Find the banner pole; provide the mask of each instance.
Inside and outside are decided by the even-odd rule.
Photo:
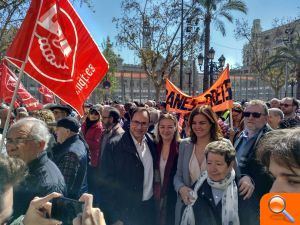
[[[4,140],[5,140],[8,129],[9,123],[11,116],[12,108],[17,96],[17,91],[18,91],[22,76],[23,76],[25,67],[28,61],[29,55],[32,45],[34,37],[34,34],[36,30],[37,24],[37,22],[39,18],[41,10],[41,7],[43,3],[43,1],[41,1],[39,8],[39,9],[34,26],[34,28],[31,35],[29,44],[25,59],[21,66],[20,71],[16,85],[13,95],[10,105],[9,110],[8,108],[8,113],[5,124],[1,141],[0,146],[0,151],[1,153],[4,146]]]
[[[5,140],[6,136],[8,130],[9,122],[10,120],[13,107],[13,105],[17,97],[17,93],[19,88],[20,82],[21,84],[21,79],[24,73],[23,71],[24,71],[26,63],[24,62],[23,61],[20,73],[17,81],[16,86],[14,90],[13,96],[9,106],[7,115],[5,123],[2,137],[0,145],[0,151],[2,152],[3,147],[4,143],[4,138]]]
[[[233,121],[232,112],[232,108],[230,108],[230,114],[229,112],[230,118],[230,129],[233,130]]]

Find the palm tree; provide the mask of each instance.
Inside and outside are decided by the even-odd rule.
[[[299,34],[295,42],[292,42],[283,46],[278,48],[276,53],[275,55],[271,57],[271,65],[283,63],[287,63],[293,66],[292,72],[293,71],[295,71],[297,84],[296,98],[300,100],[300,36]]]
[[[245,14],[247,13],[247,7],[245,3],[241,0],[198,0],[200,6],[203,13],[204,27],[204,70],[203,87],[203,91],[209,88],[209,68],[208,64],[210,60],[207,58],[210,46],[210,36],[211,30],[210,26],[213,21],[217,28],[222,34],[224,36],[226,35],[225,24],[220,18],[224,18],[232,23],[233,21],[232,11],[237,11],[241,12]]]

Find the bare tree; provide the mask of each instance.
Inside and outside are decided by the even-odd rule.
[[[133,0],[123,0],[121,4],[122,14],[120,18],[114,18],[113,20],[119,32],[117,36],[117,40],[120,44],[125,46],[134,51],[136,55],[140,58],[141,64],[147,75],[152,81],[154,85],[156,93],[156,99],[158,102],[161,89],[163,87],[165,78],[170,78],[175,72],[176,68],[179,63],[180,49],[180,39],[177,35],[180,25],[180,6],[179,1],[161,0],[147,0],[143,1]],[[199,39],[199,35],[196,31],[193,35],[186,36],[184,40],[184,49],[190,49],[193,44],[195,45]],[[193,11],[194,2],[185,14],[185,16]]]

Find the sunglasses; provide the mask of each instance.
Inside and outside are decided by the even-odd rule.
[[[243,112],[244,117],[250,117],[251,114],[254,118],[260,118],[262,114],[263,113],[255,112]]]
[[[232,111],[240,113],[244,111],[243,110],[239,108],[233,108]]]
[[[95,110],[91,110],[90,112],[89,110],[89,114],[94,115],[99,115],[99,113]]]
[[[285,104],[281,103],[280,106],[285,106],[283,107],[288,108],[289,106],[293,106],[293,104]]]

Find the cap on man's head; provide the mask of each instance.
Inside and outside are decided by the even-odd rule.
[[[58,127],[62,127],[68,129],[73,132],[78,133],[80,126],[80,125],[77,119],[73,117],[67,116],[69,117],[66,117],[58,121],[56,125]]]
[[[72,109],[68,106],[67,105],[55,104],[56,105],[52,105],[48,108],[52,111],[55,109],[59,109],[66,112],[68,116],[69,115],[70,115],[72,111]]]

